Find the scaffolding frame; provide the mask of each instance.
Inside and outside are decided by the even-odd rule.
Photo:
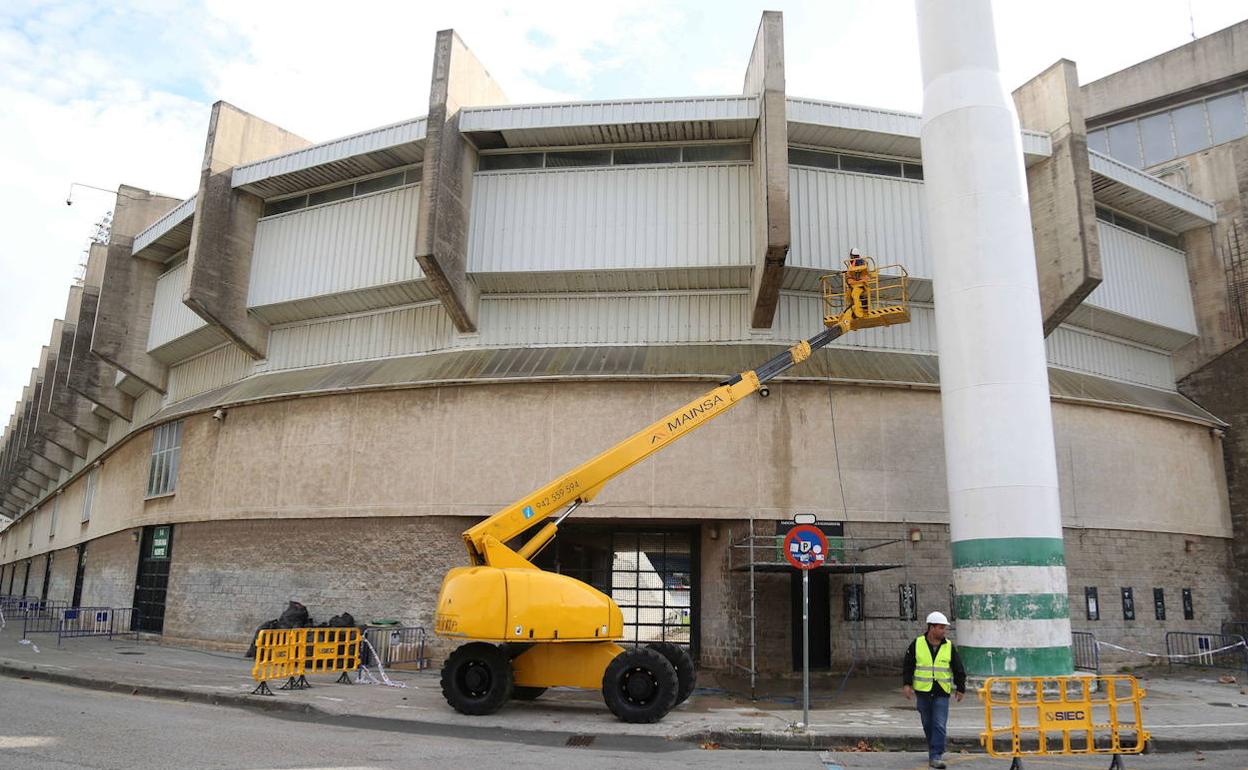
[[[739,539],[734,538],[732,530],[728,529],[727,574],[744,573],[748,576],[748,612],[743,619],[748,621],[748,636],[749,666],[733,660],[730,665],[750,675],[750,700],[756,700],[758,672],[757,657],[757,577],[759,573],[782,574],[796,571],[783,556],[784,535],[765,535],[755,532],[755,518],[750,517],[748,532]],[[906,583],[909,583],[909,549],[903,549],[902,562],[870,562],[862,558],[862,554],[886,546],[907,543],[904,538],[863,538],[844,536],[837,538],[842,546],[836,550],[844,556],[831,559],[816,570],[859,577],[859,585],[867,573],[896,569],[904,569]],[[866,666],[870,674],[870,661],[864,654],[867,620],[896,618],[874,618],[867,615],[864,603],[861,621],[853,621],[848,635],[850,642],[850,662],[842,684],[851,676],[859,664]],[[776,523],[775,519],[765,519],[769,523]]]

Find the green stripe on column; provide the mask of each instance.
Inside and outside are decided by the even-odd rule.
[[[1067,595],[1052,593],[1036,593],[1034,594],[965,594],[955,596],[955,611],[957,619],[1004,620],[1032,619],[1039,620],[1069,618],[1069,604]]]
[[[1008,566],[1064,566],[1064,541],[1060,538],[996,538],[953,541],[952,546],[953,568]]]
[[[994,676],[1063,676],[1073,674],[1073,659],[1071,646],[1031,648],[983,648],[958,645],[957,650],[968,675],[981,677]]]

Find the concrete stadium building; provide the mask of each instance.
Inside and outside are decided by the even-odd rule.
[[[711,387],[821,329],[819,276],[836,270],[851,247],[911,273],[912,323],[850,334],[777,382],[769,399],[754,399],[619,478],[567,522],[542,563],[600,586],[625,606],[631,637],[686,640],[703,667],[787,672],[795,666],[793,583],[766,544],[795,513],[815,513],[843,538],[838,568],[816,573],[812,660],[818,668],[898,658],[927,610],[953,612],[975,597],[953,596],[919,115],[786,94],[782,17],[764,13],[739,95],[513,106],[454,32],[438,33],[427,115],[315,144],[224,103],[213,105],[197,194],[181,202],[126,185],[118,189],[110,241],[92,247],[85,279],[74,287],[0,440],[1,593],[142,610],[144,630],[172,641],[241,649],[256,626],[298,598],[318,620],[343,611],[428,626],[444,571],[464,563],[463,529]],[[1216,630],[1222,621],[1248,616],[1248,439],[1248,238],[1242,223],[1248,192],[1248,22],[1084,85],[1065,59],[1016,89],[1047,338],[1070,592],[1051,607],[1108,642],[1156,650],[1166,630]]]

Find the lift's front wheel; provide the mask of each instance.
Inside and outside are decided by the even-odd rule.
[[[441,686],[443,694],[448,704],[461,713],[471,715],[485,715],[494,713],[505,704],[512,695],[514,681],[511,662],[507,655],[495,645],[479,642],[473,642],[461,646],[451,653],[441,671]]]
[[[646,646],[661,653],[672,665],[676,669],[679,685],[675,706],[684,702],[693,691],[696,681],[696,668],[692,658],[685,648],[670,642],[653,642]]]
[[[602,687],[604,700],[611,711],[622,721],[633,723],[652,723],[661,719],[675,704],[679,689],[679,682],[675,668],[662,653],[650,648],[634,648],[623,651],[612,660],[604,673]]]

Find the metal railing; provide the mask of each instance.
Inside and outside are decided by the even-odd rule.
[[[1189,632],[1168,632],[1165,636],[1167,658],[1169,665],[1188,665],[1211,668],[1222,668],[1248,671],[1248,648],[1245,644],[1245,637],[1232,634]]]
[[[1099,647],[1095,635],[1091,632],[1072,631],[1072,649],[1075,669],[1100,674]]]
[[[362,651],[361,660],[364,665],[373,665],[375,657],[380,657],[382,665],[389,666],[396,664],[415,664],[419,671],[429,667],[430,660],[426,653],[426,643],[427,637],[425,629],[419,626],[372,627],[366,630],[365,637],[375,652],[374,656],[366,645]]]
[[[23,612],[23,640],[33,634],[56,634],[58,647],[64,638],[92,637],[106,637],[112,639],[122,636],[131,636],[137,640],[139,613],[133,608],[89,607],[69,607],[60,606],[28,609]]]

